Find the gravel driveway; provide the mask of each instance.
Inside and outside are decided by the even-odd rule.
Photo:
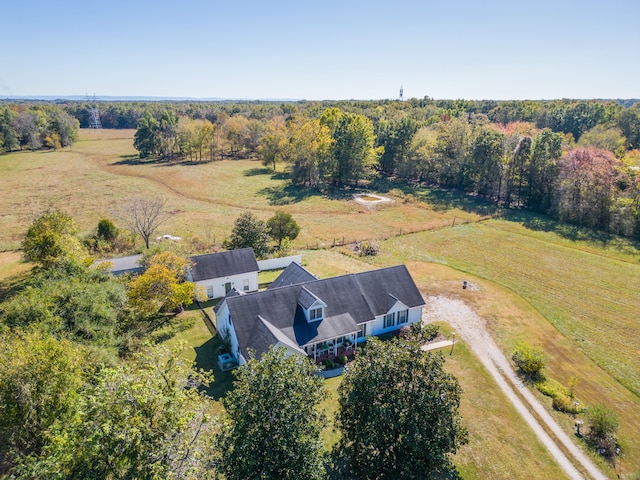
[[[538,400],[522,383],[508,360],[492,339],[486,328],[485,323],[474,311],[461,300],[453,299],[442,296],[425,297],[426,306],[423,311],[423,322],[445,321],[455,329],[457,338],[463,340],[493,377],[498,385],[569,477],[573,479],[591,478],[596,479],[607,479],[586,454],[572,441],[570,437],[549,414]],[[589,476],[585,477],[574,465],[558,445],[562,445]],[[542,426],[540,422],[545,423],[546,431]],[[530,411],[535,411],[535,417]],[[553,437],[546,432],[552,432]]]

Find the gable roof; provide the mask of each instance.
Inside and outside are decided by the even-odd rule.
[[[193,281],[199,281],[230,276],[250,272],[259,272],[259,267],[252,248],[245,248],[243,249],[232,250],[209,254],[193,256],[189,258],[193,264],[190,270]]]
[[[317,302],[322,302],[317,296],[304,287],[301,288],[298,298],[298,303],[304,308],[308,310],[311,306]]]
[[[309,282],[318,279],[318,278],[296,262],[291,262],[285,269],[266,289],[270,289]]]
[[[392,267],[366,272],[310,281],[303,284],[291,285],[238,296],[226,297],[225,301],[228,307],[242,354],[247,357],[249,349],[253,349],[258,356],[267,351],[274,342],[274,336],[271,329],[266,326],[265,322],[282,333],[292,342],[299,346],[320,342],[358,331],[363,323],[371,321],[388,311],[388,302],[390,294],[409,308],[425,305],[423,299],[408,271],[404,265]],[[323,319],[309,324],[298,301],[304,289],[313,297],[320,298],[326,305]]]

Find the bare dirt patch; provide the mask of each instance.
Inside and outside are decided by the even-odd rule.
[[[359,204],[367,206],[371,206],[395,202],[391,198],[375,194],[354,194],[354,201]]]

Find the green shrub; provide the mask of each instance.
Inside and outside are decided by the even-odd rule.
[[[619,420],[617,414],[605,406],[598,405],[588,409],[587,414],[587,424],[589,428],[587,436],[587,440],[590,445],[598,450],[603,456],[611,457],[616,454],[617,440],[616,434],[619,427]]]
[[[431,324],[423,324],[422,330],[422,334],[425,341],[430,341],[434,339],[438,336],[439,332],[439,328],[437,325]]]
[[[322,365],[328,370],[335,368],[335,365],[332,359],[326,359],[322,361]]]
[[[337,363],[341,365],[345,365],[347,362],[347,357],[346,355],[342,355],[337,358]]]
[[[97,229],[97,236],[98,238],[110,243],[112,241],[118,236],[118,230],[115,226],[109,219],[103,219],[99,221]]]
[[[514,350],[512,354],[512,359],[521,372],[532,378],[542,378],[542,370],[547,362],[543,352],[539,349],[532,347],[524,342],[519,342]]]
[[[545,395],[554,398],[559,396],[570,397],[568,389],[561,384],[555,380],[550,378],[545,378],[545,379],[535,383],[535,388]]]
[[[554,409],[563,413],[576,414],[581,413],[583,410],[579,403],[578,403],[572,399],[567,395],[559,393],[554,396],[552,404]]]
[[[379,251],[379,249],[378,245],[372,242],[364,241],[363,241],[360,246],[360,256],[374,256],[378,255]]]

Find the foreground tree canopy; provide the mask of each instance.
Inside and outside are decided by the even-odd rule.
[[[372,337],[346,372],[339,391],[339,403],[338,424],[342,435],[339,447],[348,460],[351,474],[359,479],[420,479],[437,478],[447,472],[455,476],[455,469],[451,463],[450,454],[456,453],[459,446],[466,443],[467,433],[461,422],[459,411],[461,389],[456,379],[443,370],[444,358],[441,354],[427,354],[414,344],[395,341],[384,342]]]
[[[286,356],[285,349],[272,349],[259,360],[253,358],[237,370],[234,388],[223,400],[227,417],[219,439],[220,469],[228,480],[263,479],[283,480],[310,479],[325,479],[322,461],[322,443],[319,436],[323,425],[318,406],[323,394],[322,378],[314,374],[315,368],[308,359],[296,355]]]
[[[25,351],[20,355],[28,360],[22,363],[22,379],[33,378],[31,385],[40,377],[40,382],[48,388],[33,389],[31,403],[24,399],[7,404],[32,408],[25,425],[35,425],[21,433],[19,446],[25,444],[34,429],[38,440],[26,443],[28,447],[11,453],[15,464],[14,475],[18,478],[43,478],[62,479],[85,478],[109,479],[140,478],[213,478],[214,473],[209,464],[212,458],[213,422],[208,412],[209,402],[197,387],[210,381],[210,377],[194,371],[184,365],[175,352],[167,357],[166,352],[139,353],[126,365],[103,368],[84,382],[77,367],[68,368],[72,352],[54,360],[53,355],[68,350],[62,343],[43,358],[42,347],[53,345],[51,340],[38,341],[27,345],[37,347],[34,352]],[[18,424],[14,414],[3,421],[18,429]],[[0,377],[0,391],[5,391],[4,377]],[[9,367],[18,367],[17,361],[11,358]],[[46,378],[43,369],[53,367]],[[51,373],[59,380],[51,383]],[[13,444],[18,443],[17,435],[13,435]]]

